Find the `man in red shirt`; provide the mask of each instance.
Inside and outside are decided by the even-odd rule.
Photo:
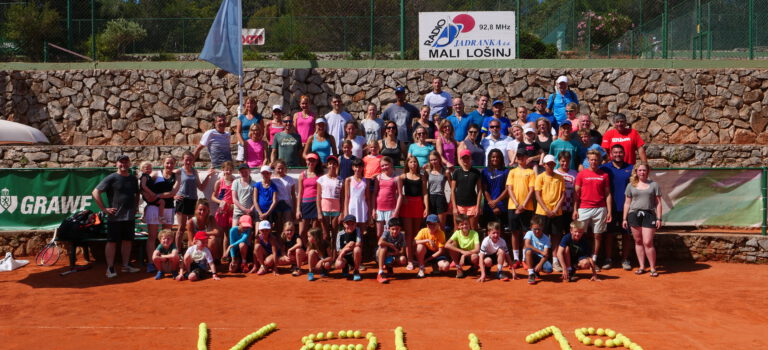
[[[578,173],[575,182],[573,221],[578,220],[584,224],[585,230],[591,227],[594,234],[594,243],[593,260],[597,262],[597,256],[601,246],[602,237],[606,230],[607,222],[611,222],[612,208],[612,200],[609,174],[603,170],[599,168],[601,161],[601,154],[596,150],[591,150],[587,152],[587,157],[590,167]]]
[[[626,115],[620,113],[616,113],[613,118],[614,125],[614,129],[606,131],[603,137],[601,147],[606,150],[610,150],[614,144],[618,144],[622,145],[625,151],[625,156],[624,161],[629,164],[634,165],[636,162],[636,152],[639,153],[640,160],[647,163],[647,157],[644,148],[644,142],[637,131],[628,127]]]

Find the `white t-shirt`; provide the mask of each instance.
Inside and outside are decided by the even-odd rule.
[[[563,176],[565,183],[565,196],[562,208],[563,211],[572,211],[573,196],[575,188],[575,179],[578,173],[576,170],[571,169],[566,173],[562,171],[562,167],[554,170],[555,173]]]
[[[200,140],[199,144],[207,147],[210,155],[211,161],[215,167],[220,166],[223,162],[232,160],[230,144],[231,142],[231,134],[228,132],[221,133],[214,129],[210,129],[204,133]]]
[[[291,176],[287,175],[281,178],[274,176],[271,179],[276,188],[278,201],[286,201],[289,205],[293,206],[292,199],[292,192],[293,192],[298,181]]]
[[[327,175],[322,175],[317,181],[321,186],[322,197],[325,199],[340,199],[340,196],[343,183],[341,179],[337,176],[338,177],[332,179]]]
[[[524,235],[524,240],[530,240],[533,247],[541,251],[544,251],[544,249],[551,248],[550,238],[547,234],[542,234],[541,238],[536,237],[533,231],[529,231]]]
[[[382,132],[384,128],[384,122],[381,118],[377,118],[372,120],[370,119],[365,119],[361,121],[365,131],[366,136],[366,141],[377,141],[382,138]]]
[[[337,143],[337,149],[340,154],[341,152],[341,142],[338,140],[343,140],[345,135],[344,130],[345,124],[349,121],[353,120],[353,116],[349,113],[343,110],[340,114],[330,111],[325,116],[327,123],[327,130],[329,134],[333,136]]]
[[[504,157],[504,164],[507,165],[509,164],[509,157],[507,152],[510,146],[510,141],[517,141],[504,135],[500,135],[500,139],[494,139],[490,136],[486,137],[481,140],[480,146],[484,149],[485,153],[486,166],[487,166],[488,156],[491,150],[495,149],[499,149],[502,153]],[[518,148],[515,144],[515,150]]]
[[[499,249],[500,249],[508,253],[509,251],[506,243],[504,239],[500,237],[497,242],[493,242],[489,235],[483,239],[480,248],[480,252],[486,255],[495,255]]]
[[[448,117],[448,110],[451,106],[451,100],[452,98],[450,94],[442,90],[438,95],[433,92],[429,92],[425,97],[424,101],[424,105],[429,106],[430,108],[429,120],[432,121],[432,116],[438,112],[442,117]]]
[[[365,137],[361,136],[356,136],[352,141],[351,139],[352,145],[352,154],[356,157],[360,159],[364,158],[363,157],[363,149],[366,143],[366,141]]]
[[[186,254],[187,254],[191,257],[193,262],[197,263],[200,267],[207,270],[212,263],[213,265],[213,259],[212,255],[210,251],[207,247],[204,247],[203,250],[198,250],[197,245],[191,245],[188,249]]]

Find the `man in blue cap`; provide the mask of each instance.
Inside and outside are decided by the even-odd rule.
[[[397,140],[406,144],[413,142],[412,141],[412,127],[414,119],[419,118],[419,109],[405,101],[406,91],[404,87],[400,86],[395,88],[396,101],[387,108],[382,114],[382,119],[385,121],[394,121],[398,127]]]
[[[353,267],[353,281],[360,281],[361,277],[359,270],[362,259],[362,236],[357,226],[357,218],[353,215],[347,215],[343,220],[343,230],[338,233],[336,248],[338,253],[335,265],[336,268],[341,268],[345,276],[348,276],[349,266]]]
[[[548,113],[546,108],[547,104],[547,99],[543,96],[538,98],[535,102],[534,108],[534,112],[527,115],[526,122],[529,123],[535,123],[539,118],[543,117],[547,118],[550,122],[551,126],[557,130],[559,129],[559,125],[556,119],[552,113]]]
[[[485,118],[482,127],[482,131],[483,137],[487,136],[490,132],[489,125],[492,120],[498,120],[501,124],[501,135],[508,136],[510,133],[509,129],[511,125],[511,121],[504,115],[504,102],[501,100],[495,100],[492,105],[493,115]]]

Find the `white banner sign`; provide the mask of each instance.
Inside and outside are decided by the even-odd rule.
[[[265,30],[262,28],[254,29],[250,29],[242,28],[242,45],[264,45],[265,39]]]
[[[486,60],[515,59],[516,51],[515,13],[511,11],[490,11],[486,12],[419,12],[419,60]]]

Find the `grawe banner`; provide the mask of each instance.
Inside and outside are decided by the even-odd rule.
[[[105,169],[33,169],[29,170],[19,169],[0,169],[0,230],[49,229],[57,227],[63,219],[80,210],[87,209],[95,211],[99,210],[92,198],[91,193],[95,186],[115,169],[103,168]]]
[[[242,28],[242,45],[264,45],[265,41],[265,29],[263,28],[252,29]]]
[[[662,190],[663,212],[663,226],[721,226],[744,227],[760,227],[762,222],[762,204],[761,169],[746,170],[716,169],[718,170],[657,170],[652,172],[652,179],[659,183]]]
[[[484,12],[419,12],[419,60],[485,60],[516,59],[516,38],[515,23],[516,19],[514,11],[488,11]]]

